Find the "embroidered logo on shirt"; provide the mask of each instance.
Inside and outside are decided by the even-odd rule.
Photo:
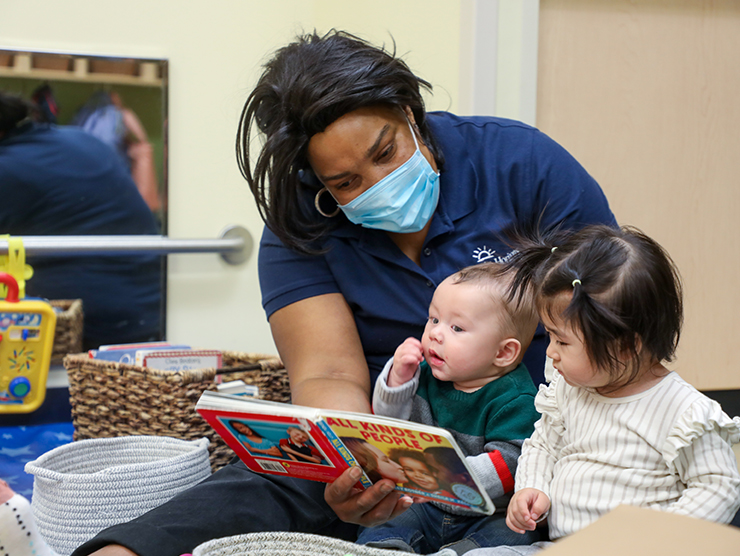
[[[495,250],[485,246],[477,248],[472,252],[472,257],[479,263],[486,261],[490,261],[502,264],[507,262],[513,255],[516,251],[512,251],[504,255],[497,255]]]

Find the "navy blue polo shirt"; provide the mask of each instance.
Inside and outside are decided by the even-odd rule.
[[[109,146],[80,128],[27,123],[0,139],[0,234],[23,236],[159,234],[158,228],[153,216],[137,189],[127,169]],[[27,295],[52,299],[82,299],[84,318],[84,347],[158,339],[161,333],[162,263],[158,255],[70,255],[26,257],[35,273],[26,286]]]
[[[421,338],[434,289],[449,275],[471,264],[505,258],[510,251],[504,241],[503,232],[515,225],[532,226],[539,220],[545,229],[559,224],[574,229],[591,223],[617,224],[599,185],[568,152],[541,132],[520,122],[490,117],[460,117],[444,112],[428,113],[428,121],[444,155],[439,202],[423,247],[420,267],[403,254],[385,232],[360,227],[351,223],[340,213],[341,223],[323,243],[329,250],[325,254],[310,256],[299,254],[287,248],[266,228],[262,234],[259,256],[259,271],[263,305],[268,317],[277,310],[302,299],[329,293],[342,293],[353,313],[373,382],[398,345],[408,337]],[[524,358],[536,383],[542,383],[546,340],[540,329]]]

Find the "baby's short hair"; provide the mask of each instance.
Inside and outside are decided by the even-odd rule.
[[[499,312],[500,324],[504,329],[505,333],[509,334],[520,342],[522,346],[522,356],[533,339],[539,320],[536,306],[533,295],[526,291],[521,297],[513,298],[509,294],[509,289],[515,273],[513,269],[507,268],[502,264],[491,262],[484,262],[464,268],[451,276],[452,284],[467,283],[476,284],[489,293],[495,304],[501,308]]]

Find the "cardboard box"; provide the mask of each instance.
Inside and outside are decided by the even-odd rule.
[[[584,529],[559,541],[541,552],[542,556],[735,556],[740,555],[740,529],[727,525],[721,525],[703,520],[650,509],[624,505],[618,507]]]

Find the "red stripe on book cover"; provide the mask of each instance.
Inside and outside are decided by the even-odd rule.
[[[515,484],[514,479],[504,459],[499,450],[495,450],[488,453],[489,458],[494,466],[501,481],[505,493],[513,491]]]

